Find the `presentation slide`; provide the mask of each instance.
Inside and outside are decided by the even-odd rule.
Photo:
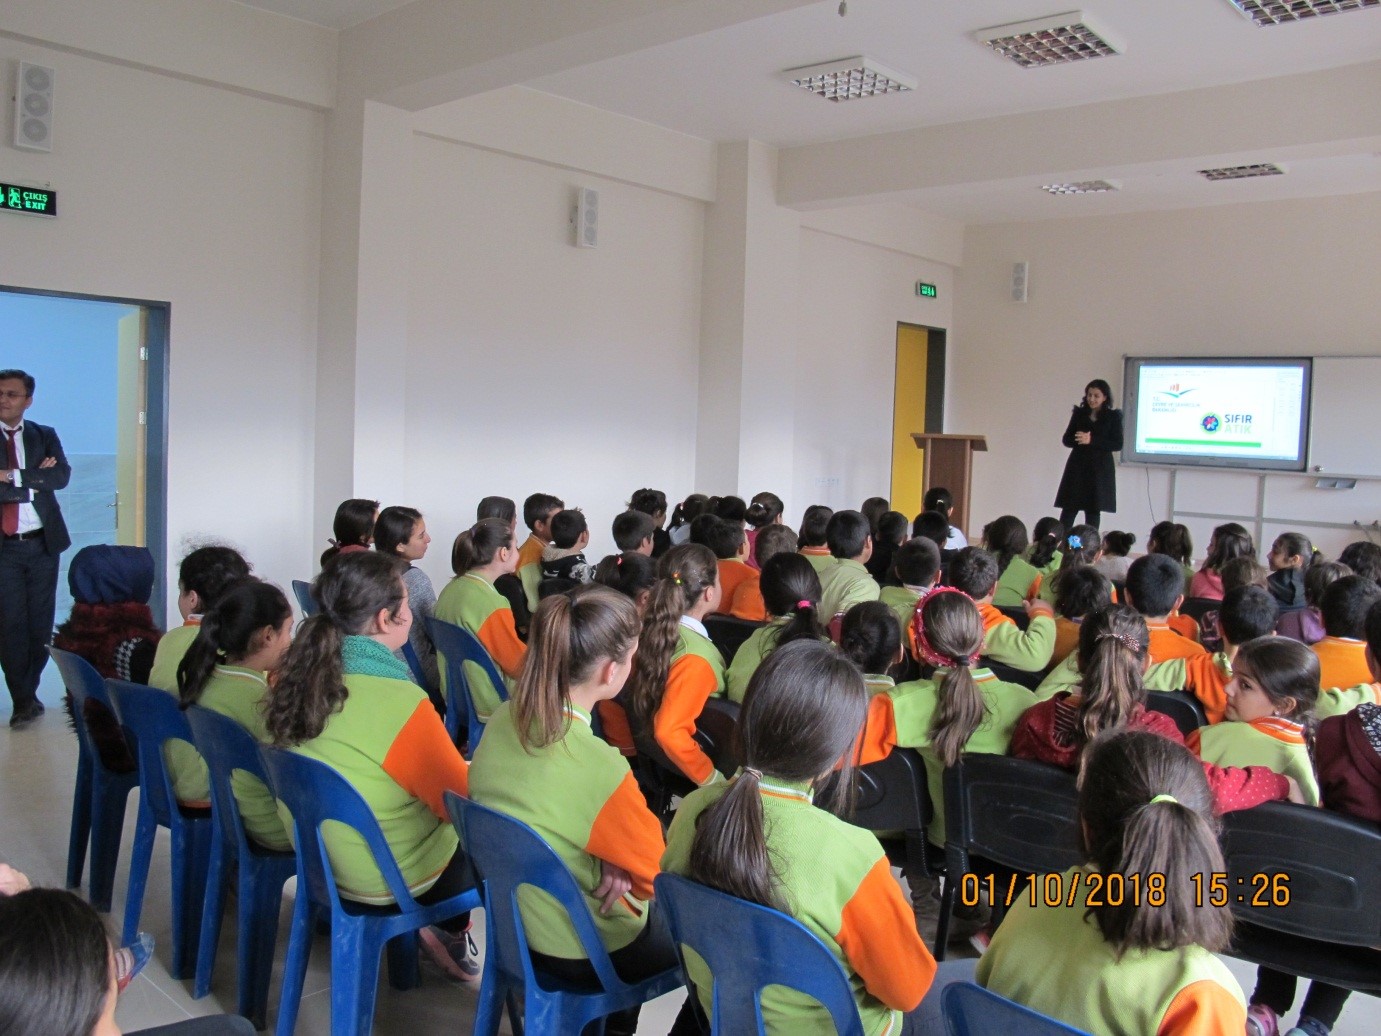
[[[1156,360],[1129,360],[1127,373],[1132,405],[1129,459],[1155,462],[1302,469],[1308,405],[1309,363],[1301,360],[1212,361]]]

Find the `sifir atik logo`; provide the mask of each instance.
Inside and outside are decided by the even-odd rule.
[[[1201,426],[1205,432],[1212,434],[1219,432],[1221,425],[1221,421],[1218,415],[1213,413],[1208,413],[1201,419]]]

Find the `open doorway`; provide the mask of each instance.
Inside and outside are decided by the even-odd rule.
[[[894,391],[892,469],[890,500],[893,509],[913,517],[920,512],[924,492],[923,479],[924,457],[911,436],[918,432],[938,433],[943,430],[946,360],[946,332],[942,329],[898,322],[896,336],[896,361]]]
[[[31,419],[55,427],[73,471],[67,488],[57,494],[73,545],[62,555],[57,594],[56,621],[64,620],[72,605],[67,579],[68,562],[82,547],[99,543],[146,546],[154,556],[155,588],[150,604],[156,623],[164,624],[166,569],[166,397],[168,304],[29,290],[0,286],[0,367],[24,369],[37,380]]]

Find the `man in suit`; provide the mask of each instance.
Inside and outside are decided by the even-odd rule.
[[[0,370],[0,438],[7,453],[0,479],[0,662],[14,706],[10,724],[13,729],[29,724],[45,712],[37,691],[53,630],[60,553],[71,543],[55,493],[67,486],[71,471],[54,428],[23,419],[33,400],[35,379],[22,370]]]

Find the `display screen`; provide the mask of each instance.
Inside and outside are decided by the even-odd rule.
[[[1124,375],[1124,461],[1173,465],[1222,466],[1269,470],[1305,470],[1312,362],[1306,358],[1127,358]]]

